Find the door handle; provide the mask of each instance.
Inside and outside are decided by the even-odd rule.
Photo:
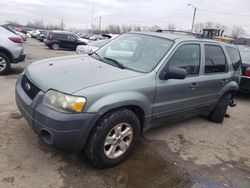
[[[189,88],[194,89],[195,89],[200,85],[196,82],[192,83],[189,87]]]

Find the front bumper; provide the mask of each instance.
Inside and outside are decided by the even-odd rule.
[[[60,148],[70,150],[79,151],[83,149],[90,133],[95,123],[99,116],[95,113],[79,113],[73,114],[58,112],[43,105],[42,101],[43,101],[44,94],[41,90],[32,101],[22,87],[21,82],[23,75],[18,78],[16,85],[16,103],[20,111],[23,115],[32,129],[40,136],[45,143],[53,145]]]
[[[250,77],[242,76],[241,79],[240,86],[240,90],[250,91]]]

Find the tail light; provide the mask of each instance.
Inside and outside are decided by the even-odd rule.
[[[250,67],[247,67],[245,70],[243,75],[246,76],[250,77]]]
[[[23,41],[23,39],[19,37],[9,37],[9,41],[10,40],[16,43],[22,43]]]

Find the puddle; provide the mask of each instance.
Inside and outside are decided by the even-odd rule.
[[[129,188],[131,187],[136,188],[138,187],[149,188],[159,187],[170,188],[176,187],[181,188],[187,188],[192,186],[194,184],[187,178],[186,174],[173,163],[169,163],[159,156],[159,155],[154,148],[155,146],[149,142],[142,140],[134,151],[129,159],[125,161],[121,164],[113,168],[102,170],[94,168],[85,157],[78,154],[72,154],[63,159],[69,162],[67,166],[60,169],[59,170],[64,180],[64,187],[100,187]]]
[[[141,139],[131,156],[121,164],[115,167],[108,169],[98,169],[92,166],[84,154],[65,152],[46,145],[39,141],[39,149],[51,154],[51,161],[54,157],[58,158],[67,165],[57,169],[63,180],[63,188],[72,187],[89,187],[98,188],[102,187],[107,188],[159,188],[212,188],[250,188],[250,175],[249,170],[243,163],[229,162],[211,167],[203,165],[195,165],[192,160],[182,160],[178,155],[178,153],[170,151],[165,142],[152,140],[147,140]]]

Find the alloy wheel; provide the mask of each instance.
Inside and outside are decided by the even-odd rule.
[[[6,70],[7,64],[4,58],[0,57],[0,72],[4,70],[5,68]]]
[[[104,152],[106,156],[107,157],[113,159],[117,158],[124,154],[127,151],[131,144],[133,137],[133,130],[131,125],[127,123],[120,123],[111,129],[106,138],[104,144]]]

